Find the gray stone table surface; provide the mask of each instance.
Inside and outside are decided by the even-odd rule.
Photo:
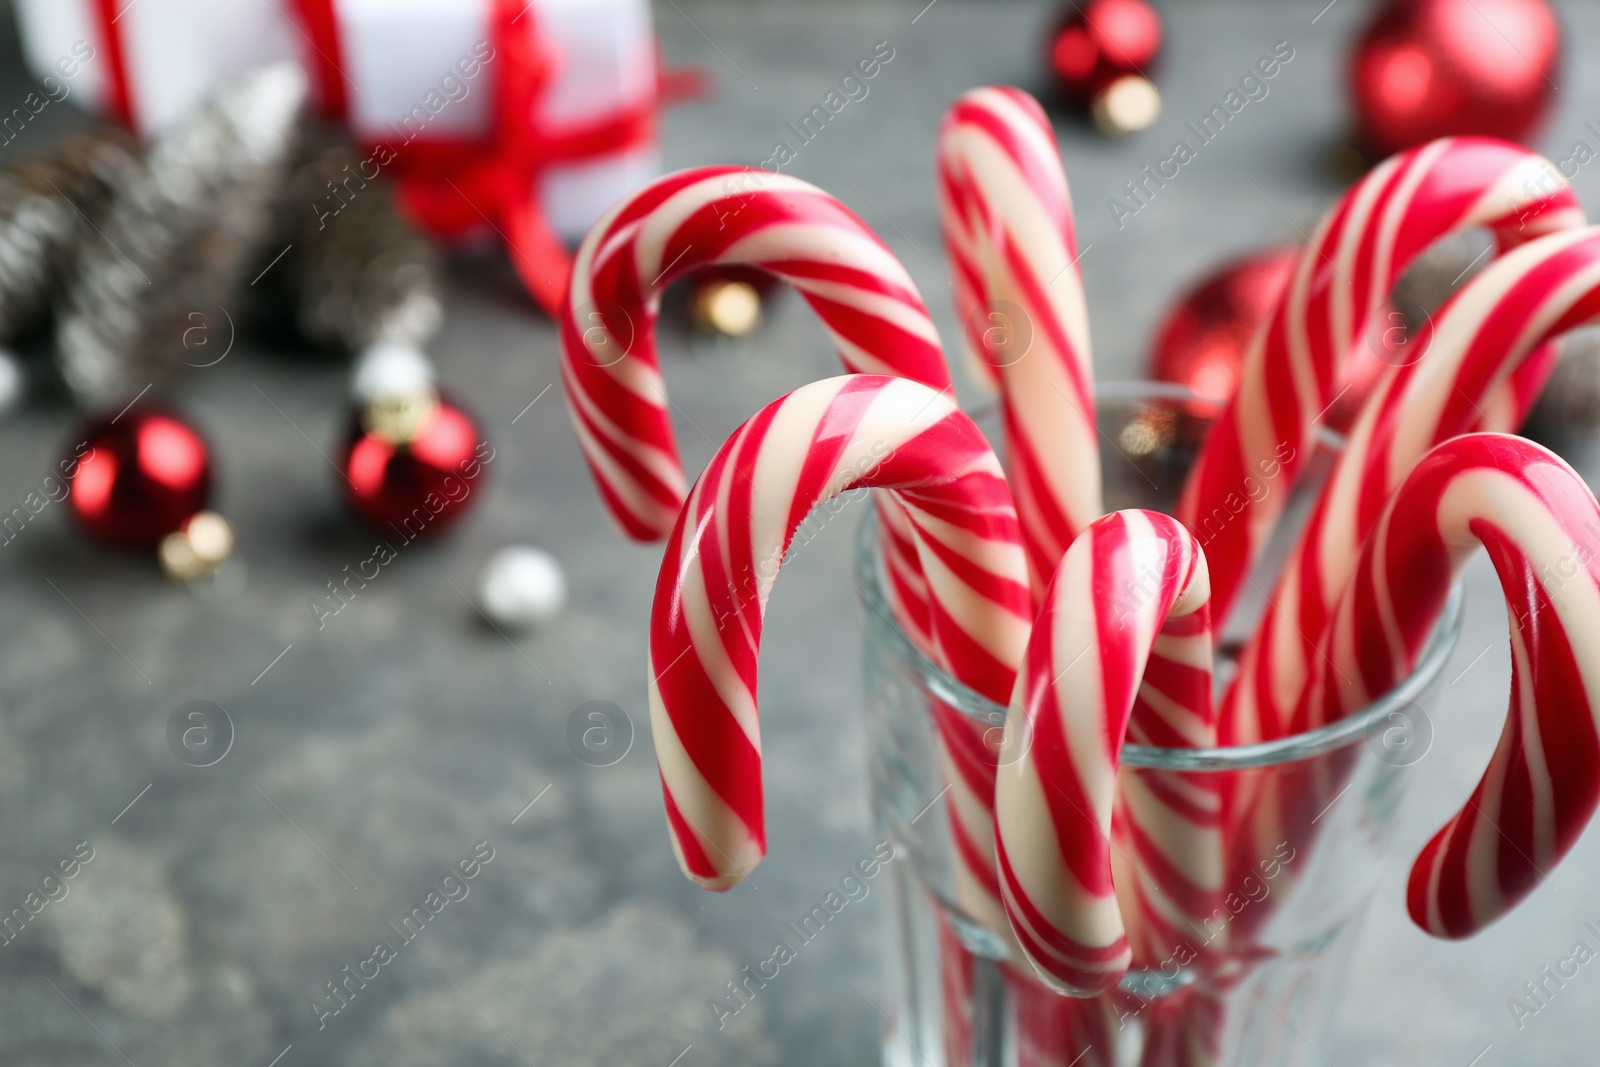
[[[497,450],[474,517],[448,541],[410,546],[321,627],[308,604],[373,546],[341,513],[326,453],[342,419],[343,368],[241,343],[223,363],[192,376],[179,400],[214,440],[222,508],[240,534],[236,579],[199,594],[165,582],[150,564],[89,547],[54,505],[0,551],[0,912],[21,904],[82,841],[94,852],[61,898],[0,949],[0,1063],[22,1067],[99,1064],[582,1065],[871,1064],[879,1041],[881,893],[853,906],[721,1033],[706,1003],[871,848],[858,682],[859,609],[848,580],[855,512],[796,557],[773,597],[762,677],[772,853],[751,884],[724,896],[700,893],[678,875],[667,844],[644,704],[645,623],[660,549],[627,544],[607,526],[561,408],[555,336],[497,260],[465,260],[454,267],[446,327],[433,348],[443,381],[479,415]],[[1271,4],[1171,4],[1163,80],[1168,110],[1153,133],[1111,144],[1066,121],[1058,129],[1077,203],[1100,378],[1136,376],[1160,314],[1186,282],[1229,253],[1297,239],[1338,192],[1318,162],[1343,129],[1342,56],[1364,2]],[[870,89],[798,152],[790,170],[836,193],[883,233],[928,296],[947,340],[956,338],[930,183],[936,119],[956,93],[982,82],[1036,83],[1037,38],[1046,8],[961,2],[748,6],[666,0],[656,10],[667,59],[712,71],[716,96],[669,112],[664,124],[667,165],[759,161],[858,59],[886,40],[895,52]],[[1594,1063],[1600,977],[1585,970],[1519,1029],[1505,1003],[1600,921],[1600,833],[1591,833],[1521,911],[1468,943],[1429,941],[1404,916],[1398,854],[1363,931],[1348,999],[1317,1061],[1342,1066]],[[1493,572],[1480,560],[1470,569],[1468,626],[1433,711],[1436,742],[1416,774],[1398,851],[1417,848],[1474,780],[1497,734],[1510,669]],[[748,349],[697,352],[673,334],[662,357],[691,467],[759,403],[836,368],[820,330],[791,298]],[[508,542],[537,542],[566,563],[572,607],[547,633],[507,639],[481,623],[467,599],[489,552]],[[1281,40],[1295,53],[1269,90],[1120,228],[1105,203]],[[478,876],[340,1012],[320,1020],[313,1003],[476,849]],[[1600,11],[1566,5],[1572,55],[1542,147],[1562,156],[1600,106]],[[0,424],[0,511],[38,486],[69,437],[70,413],[44,404]],[[187,767],[168,750],[168,719],[190,699],[221,704],[237,731],[231,750],[214,767]],[[613,701],[632,719],[632,750],[607,768],[584,764],[567,744],[569,716],[587,700]],[[0,65],[0,111],[27,91],[9,38]],[[54,105],[1,159],[69,122],[68,106]],[[1600,206],[1600,167],[1575,181],[1588,204]]]

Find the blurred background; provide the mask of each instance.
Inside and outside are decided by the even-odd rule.
[[[294,79],[237,81],[231,58],[290,48],[244,16],[214,28],[182,4],[39,1],[24,22],[0,3],[0,276],[53,314],[4,305],[0,479],[0,554],[0,917],[0,1062],[21,1067],[73,1064],[646,1065],[875,1063],[881,1038],[883,893],[856,902],[723,1029],[709,1004],[872,848],[860,712],[860,608],[848,577],[860,504],[789,563],[772,601],[761,669],[771,853],[751,882],[726,895],[703,894],[680,877],[667,842],[643,693],[646,627],[660,549],[625,542],[601,511],[562,404],[555,329],[540,304],[541,231],[440,194],[483,176],[442,165],[410,189],[432,232],[400,224],[391,192],[346,183],[373,155],[293,117]],[[1159,58],[1142,64],[1162,102],[1074,59],[1074,5],[926,0],[790,4],[664,0],[549,16],[626,110],[641,84],[659,141],[610,129],[604,165],[543,186],[548,222],[570,238],[616,195],[662,168],[769,161],[834,193],[883,236],[925,294],[947,345],[959,338],[934,203],[933,143],[940,114],[961,91],[990,82],[1022,86],[1048,102],[1071,184],[1099,378],[1168,377],[1228,388],[1228,350],[1156,352],[1174,310],[1237,318],[1261,303],[1262,280],[1196,310],[1185,294],[1237,258],[1297,243],[1380,147],[1411,135],[1401,110],[1426,90],[1426,55],[1351,81],[1358,37],[1389,2],[1159,3]],[[1404,916],[1402,855],[1414,852],[1477,779],[1503,718],[1509,670],[1499,586],[1483,558],[1468,572],[1468,625],[1434,707],[1395,858],[1366,925],[1338,1026],[1315,1050],[1328,1065],[1592,1064],[1600,970],[1587,968],[1520,1020],[1507,1003],[1600,925],[1600,840],[1592,832],[1523,908],[1470,942],[1431,941]],[[1487,95],[1439,106],[1526,140],[1565,170],[1585,205],[1600,204],[1600,9],[1564,2],[1550,31],[1538,4],[1469,0],[1455,6],[1459,74]],[[722,276],[676,285],[663,314],[660,357],[690,471],[748,414],[793,386],[837,371],[825,334],[799,300]],[[406,438],[414,410],[384,406],[372,383],[408,383],[457,421],[439,470],[479,461],[469,493],[413,540],[385,525],[417,502],[363,450]],[[484,119],[478,75],[381,26],[340,54],[372,77],[371,99],[404,97],[418,70],[449,102],[437,129],[460,141],[452,110]],[[152,446],[187,474],[136,509],[59,487],[94,455]],[[1280,67],[1172,179],[1131,192],[1203,115],[1274,54]],[[795,128],[867,57],[878,71],[810,138]],[[1547,413],[1574,464],[1591,477],[1589,407]],[[1471,268],[1475,248],[1456,246],[1416,283],[1436,299]],[[351,996],[331,992],[385,938],[404,947]],[[155,146],[140,159],[103,118],[121,115]],[[349,125],[395,126],[353,89]],[[395,927],[434,893],[428,925],[403,943]],[[559,89],[580,119],[603,88]],[[122,22],[116,49],[71,50]],[[312,95],[350,79],[323,69]],[[190,521],[203,503],[228,526]],[[129,436],[156,419],[156,446]],[[666,78],[649,69],[654,32]]]

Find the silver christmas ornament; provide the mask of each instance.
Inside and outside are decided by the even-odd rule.
[[[433,366],[425,354],[411,345],[386,342],[372,345],[361,351],[353,364],[351,376],[351,395],[358,405],[365,406],[385,397],[412,395],[430,390],[434,383]]]
[[[564,572],[557,560],[547,552],[530,546],[509,546],[498,551],[484,568],[479,585],[480,604],[486,616],[499,626],[507,628],[529,628],[547,624],[559,616],[566,606],[568,593]]]

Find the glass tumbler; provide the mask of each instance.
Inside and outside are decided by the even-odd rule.
[[[963,911],[957,890],[956,857],[932,708],[941,704],[999,735],[1007,711],[964,687],[918,652],[895,625],[886,599],[876,527],[869,517],[860,540],[858,583],[867,603],[865,669],[874,817],[898,852],[889,868],[893,903],[886,989],[893,1005],[883,1059],[889,1067],[1283,1067],[1322,1061],[1315,1045],[1331,1018],[1357,928],[1382,869],[1411,765],[1427,752],[1427,705],[1460,629],[1461,597],[1457,587],[1412,674],[1369,708],[1322,729],[1263,744],[1202,750],[1125,745],[1121,772],[1158,787],[1202,786],[1221,790],[1233,810],[1250,811],[1228,833],[1221,900],[1213,914],[1195,922],[1164,960],[1138,960],[1114,993],[1080,1000],[1050,993],[1000,938]],[[1149,383],[1101,385],[1098,403],[1105,507],[1171,511],[1218,406],[1179,388]],[[1272,574],[1341,442],[1330,436],[1319,442],[1262,564]],[[1217,656],[1219,687],[1232,673],[1230,630]],[[1202,521],[1198,536],[1233,517],[1226,505]],[[1242,490],[1253,495],[1284,490],[1265,478]],[[1117,877],[1147,876],[1123,863]]]

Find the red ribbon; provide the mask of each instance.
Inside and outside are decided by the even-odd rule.
[[[343,70],[342,41],[332,0],[296,0],[294,8],[302,29],[311,47],[311,54],[307,55],[308,71],[312,77],[323,112],[329,117],[343,120],[348,112]]]
[[[105,51],[108,74],[108,99],[104,102],[110,118],[130,128],[134,126],[132,104],[122,39],[116,24],[122,13],[118,9],[118,0],[95,0],[90,6],[100,32],[101,43]]]
[[[558,61],[556,48],[534,23],[534,5],[522,0],[489,0],[490,88],[493,100],[490,136],[481,142],[423,138],[389,148],[395,152],[402,207],[419,225],[438,236],[453,237],[487,223],[498,232],[527,291],[548,312],[555,315],[564,296],[571,262],[569,253],[551,227],[538,198],[538,178],[547,165],[608,155],[653,139],[658,100],[650,99],[594,122],[552,130],[537,119],[536,108]],[[315,69],[324,110],[343,118],[346,102],[335,0],[296,0],[301,22],[319,58]]]

